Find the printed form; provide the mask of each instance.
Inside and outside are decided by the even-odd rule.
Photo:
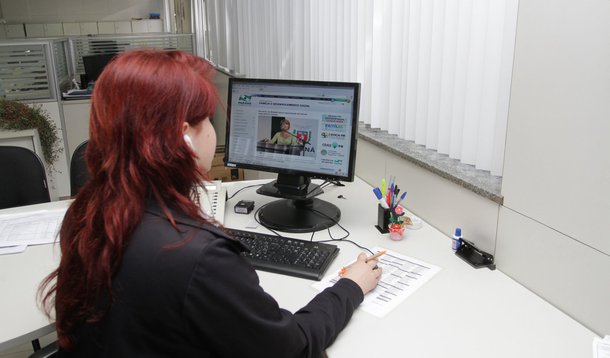
[[[376,246],[372,251],[375,253],[382,251],[386,251],[386,253],[378,258],[378,266],[383,269],[382,276],[378,285],[375,289],[366,295],[363,302],[359,308],[378,317],[383,317],[409,296],[433,277],[441,268],[407,256],[391,251]],[[339,274],[339,270],[333,274],[329,275],[320,281],[316,283],[312,286],[320,291],[335,284],[340,279]]]
[[[0,215],[0,247],[17,246],[22,246],[51,243],[55,241],[62,221],[66,211],[66,208],[55,210],[44,210],[22,214],[16,214]]]

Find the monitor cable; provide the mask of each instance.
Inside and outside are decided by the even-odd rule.
[[[369,248],[362,246],[351,240],[346,239],[350,236],[350,232],[345,228],[336,220],[334,218],[330,217],[322,212],[314,209],[309,209],[317,213],[330,219],[346,233],[345,237],[339,238],[334,238],[329,228],[327,228],[328,234],[331,239],[329,240],[320,240],[315,242],[325,243],[326,242],[348,242],[363,250],[367,250],[370,254],[374,254]],[[313,239],[315,232],[312,232],[311,239],[309,240],[313,242]]]
[[[371,254],[374,254],[369,248],[362,246],[351,240],[346,239],[350,236],[350,232],[345,228],[336,220],[334,218],[330,217],[324,213],[314,209],[310,209],[310,210],[331,220],[347,234],[340,238],[334,238],[329,228],[327,228],[328,234],[331,239],[330,240],[326,240],[314,241],[317,242],[323,243],[330,242],[346,242],[350,243],[363,250],[367,251]],[[283,238],[284,236],[275,230],[267,227],[262,224],[259,218],[259,213],[262,207],[258,207],[254,213],[253,217],[256,222],[270,231],[278,237]],[[255,184],[241,188],[226,199],[229,200],[243,190],[249,188],[264,185],[262,184]],[[334,184],[334,185],[345,186],[337,181],[324,181],[319,187],[328,186]],[[313,230],[309,241],[314,242],[313,238],[314,238],[316,232]]]
[[[264,184],[252,184],[254,185],[249,185],[241,188],[231,195],[227,197],[227,201],[231,199],[240,192],[245,189],[247,189],[253,187],[261,186]]]

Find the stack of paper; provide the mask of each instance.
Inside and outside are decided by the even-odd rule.
[[[0,215],[0,254],[17,253],[25,250],[28,245],[35,245],[51,243],[56,240],[66,210],[66,208],[54,210],[44,210],[20,214],[12,214]]]

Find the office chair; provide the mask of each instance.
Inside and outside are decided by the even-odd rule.
[[[83,185],[89,180],[89,175],[86,163],[85,154],[88,143],[88,140],[86,140],[77,147],[74,152],[71,159],[70,170],[70,176],[71,196],[75,196]]]
[[[28,358],[49,358],[56,357],[58,352],[58,343],[59,342],[55,341],[40,349],[36,350],[35,352],[28,356]]]
[[[33,152],[27,148],[10,146],[0,146],[0,182],[0,209],[41,203],[50,202],[50,199],[44,166],[39,157]],[[34,349],[41,346],[36,338],[32,343]]]
[[[38,156],[28,148],[9,146],[0,146],[0,183],[0,209],[49,202],[50,198],[44,165]]]

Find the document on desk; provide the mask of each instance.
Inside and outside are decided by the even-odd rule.
[[[602,339],[598,337],[594,337],[593,344],[593,358],[610,358],[610,335],[607,335]]]
[[[381,318],[387,314],[410,295],[422,286],[434,276],[441,268],[407,256],[380,247],[376,247],[372,250],[374,253],[386,250],[386,253],[378,258],[378,266],[382,268],[382,277],[377,287],[365,296],[364,301],[359,308]],[[338,271],[321,280],[312,286],[319,290],[322,290],[333,285],[340,279]]]
[[[0,215],[0,247],[17,246],[31,245],[51,243],[55,241],[63,219],[66,208],[54,210],[44,210],[20,214],[12,214]]]
[[[14,246],[0,247],[0,255],[4,255],[20,253],[26,250],[27,246],[28,245],[17,245],[19,246]]]

